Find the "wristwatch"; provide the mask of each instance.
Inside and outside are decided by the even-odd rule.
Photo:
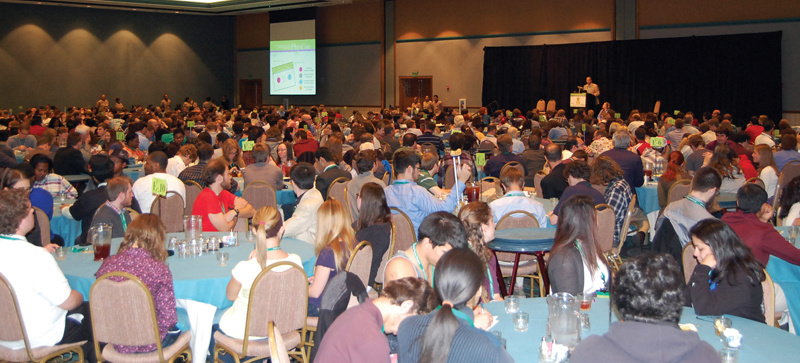
[[[241,212],[237,209],[234,209],[235,213],[235,217],[239,218],[238,217],[240,213]]]

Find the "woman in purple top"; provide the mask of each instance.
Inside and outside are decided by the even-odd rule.
[[[486,302],[493,300],[498,301],[502,301],[503,299],[499,291],[499,284],[497,280],[497,261],[495,256],[486,245],[494,239],[495,233],[495,224],[493,218],[491,209],[487,203],[481,201],[477,201],[468,204],[461,209],[459,213],[459,218],[464,225],[467,232],[467,237],[470,248],[481,258],[486,272],[486,276],[483,282],[482,299]]]
[[[160,335],[163,347],[171,345],[180,333],[177,329],[172,329],[177,323],[176,303],[171,272],[166,264],[167,252],[165,248],[166,234],[166,227],[158,216],[151,214],[142,214],[137,217],[129,224],[123,241],[116,255],[106,258],[95,276],[99,277],[110,272],[125,272],[137,276],[148,288],[153,298]],[[156,351],[156,346],[153,344],[144,346],[125,346],[115,345],[114,348],[121,353],[142,353]],[[122,281],[122,277],[111,277],[112,281]]]

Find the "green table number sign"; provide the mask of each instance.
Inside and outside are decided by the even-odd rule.
[[[653,137],[652,139],[651,137],[650,143],[653,148],[662,148],[665,146],[666,142],[665,138],[661,137]]]
[[[154,195],[165,196],[166,196],[167,190],[167,183],[166,179],[158,178],[153,178],[152,181],[152,191]]]
[[[244,151],[252,151],[254,147],[255,142],[253,141],[245,141],[242,146],[243,146],[242,149]]]
[[[482,166],[486,165],[485,153],[477,153],[476,156],[476,166]]]

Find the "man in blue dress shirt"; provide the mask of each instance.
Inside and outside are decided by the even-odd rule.
[[[465,182],[471,174],[471,168],[463,162],[458,174],[458,179],[450,193],[444,200],[439,200],[425,189],[416,183],[420,173],[420,156],[416,152],[408,150],[398,151],[394,157],[393,164],[396,175],[395,181],[384,189],[388,206],[397,208],[404,212],[410,219],[416,232],[425,217],[432,213],[440,211],[453,212],[457,206],[459,200],[465,189]]]

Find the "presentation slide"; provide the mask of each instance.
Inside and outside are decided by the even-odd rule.
[[[314,38],[314,31],[315,21],[302,21],[271,24],[270,57],[270,95],[316,95],[316,42]]]

